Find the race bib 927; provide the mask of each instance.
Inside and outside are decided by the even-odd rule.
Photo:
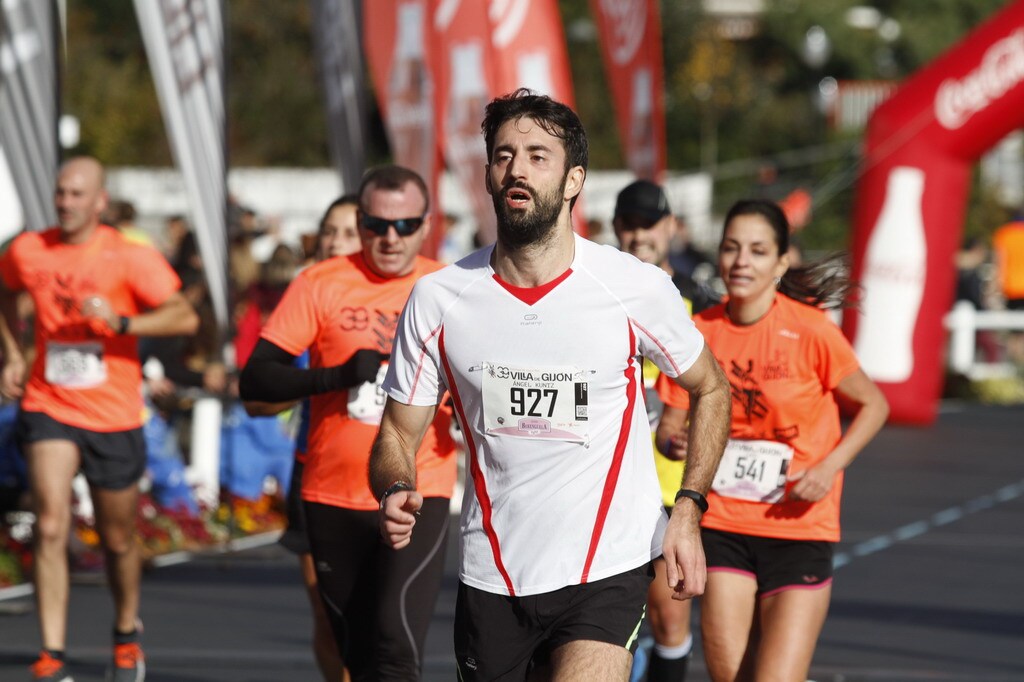
[[[496,363],[484,363],[482,387],[485,430],[490,434],[532,439],[550,439],[583,442],[589,441],[588,385],[585,372],[574,366],[560,367],[525,367]]]

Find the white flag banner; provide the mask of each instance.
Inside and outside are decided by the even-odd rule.
[[[54,3],[48,0],[3,0],[0,4],[0,147],[9,167],[20,202],[25,225],[30,230],[41,230],[56,223],[56,213],[52,203],[59,157],[57,134],[57,67],[55,13]]]
[[[223,331],[228,325],[226,189],[223,28],[220,0],[134,0],[135,7],[175,161],[182,174],[191,207],[191,215],[217,320]]]
[[[360,42],[360,29],[362,25],[358,0],[311,0],[313,44],[325,99],[328,139],[332,163],[342,177],[343,193],[353,193],[358,189],[365,165],[366,112],[367,108],[363,58]]]

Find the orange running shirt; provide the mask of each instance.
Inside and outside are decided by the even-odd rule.
[[[693,320],[728,377],[732,396],[731,440],[766,440],[784,443],[793,448],[793,459],[789,466],[790,474],[808,469],[829,454],[841,438],[839,410],[832,390],[860,366],[849,343],[825,312],[780,294],[767,316],[749,326],[734,325],[726,316],[724,303],[698,314]],[[703,527],[764,537],[837,542],[840,537],[839,515],[842,484],[841,472],[827,497],[816,503],[781,501],[773,504],[725,497],[712,490],[708,496],[710,507],[702,521]],[[688,392],[663,376],[659,379],[658,392],[666,404],[689,410]]]
[[[385,279],[368,270],[361,252],[350,256],[333,258],[306,269],[296,277],[263,328],[261,337],[297,356],[309,347],[311,368],[340,366],[359,349],[375,349],[390,355],[398,318],[417,279],[443,267],[434,261],[417,256],[413,273],[404,277]],[[379,413],[385,397],[380,385],[384,375],[383,366],[376,385],[368,383],[355,389],[312,396],[306,463],[302,483],[302,498],[308,501],[359,510],[375,510],[379,506],[370,489],[368,475],[370,449],[379,423]],[[424,497],[451,497],[456,477],[456,458],[450,433],[451,411],[439,406],[437,417],[427,432],[417,455],[417,488]],[[348,412],[351,403],[355,414]]]
[[[996,257],[1002,291],[1005,298],[1010,300],[1024,299],[1024,222],[1013,222],[1003,226],[996,231],[993,237],[993,247]]]
[[[73,245],[62,242],[59,228],[20,234],[0,260],[0,275],[9,291],[28,290],[36,309],[35,336],[36,356],[21,404],[23,410],[41,412],[62,423],[92,431],[109,432],[139,428],[142,423],[141,377],[136,337],[98,332],[82,316],[80,312],[84,300],[96,294],[108,300],[118,315],[131,316],[163,304],[180,286],[180,280],[162,255],[153,247],[130,242],[112,228],[100,225],[86,243]]]

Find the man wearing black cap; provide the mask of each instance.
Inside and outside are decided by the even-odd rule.
[[[697,313],[717,302],[712,292],[698,284],[686,274],[675,271],[670,262],[670,248],[677,231],[677,220],[672,214],[666,195],[661,187],[647,180],[637,180],[624,188],[617,197],[613,226],[621,249],[643,261],[660,267],[671,275],[674,283],[686,300],[691,313]]]
[[[696,295],[705,308],[708,303],[708,296],[687,276],[674,272],[669,260],[669,247],[676,230],[676,220],[671,212],[667,198],[661,187],[647,180],[637,180],[623,189],[617,197],[613,226],[621,250],[631,254],[640,260],[658,266],[668,273],[693,312],[693,299]],[[685,677],[693,641],[690,629],[691,601],[674,600],[663,576],[666,569],[664,559],[654,561],[657,576],[648,589],[648,613],[655,643],[650,653],[646,679],[650,682],[681,682]],[[665,507],[671,513],[678,482],[682,479],[685,462],[669,459],[655,446],[655,463]],[[643,369],[647,411],[652,431],[656,429],[662,410],[661,400],[654,388],[659,371],[655,364],[645,359]]]

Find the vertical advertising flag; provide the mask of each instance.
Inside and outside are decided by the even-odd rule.
[[[364,22],[366,54],[378,103],[381,110],[394,162],[419,172],[430,189],[434,214],[440,215],[437,204],[440,164],[440,157],[434,113],[436,76],[432,16],[435,0],[373,0],[364,4]],[[434,230],[424,243],[423,250],[427,255],[435,256],[442,233],[442,226],[435,220]]]
[[[222,330],[228,326],[226,187],[223,32],[220,0],[135,0],[135,7],[175,161],[182,174],[191,208],[191,214],[217,320]]]
[[[341,176],[344,193],[356,192],[365,166],[366,110],[362,49],[360,43],[360,26],[359,13],[356,0],[311,0],[313,43],[325,101],[328,139],[332,163]]]
[[[484,183],[484,169],[487,163],[485,144],[480,128],[486,105],[496,93],[492,90],[493,64],[486,4],[475,0],[440,0],[434,18],[434,27],[441,53],[438,60],[436,110],[443,134],[444,157],[448,167],[470,199],[477,226],[478,241],[484,245],[496,240],[496,222],[494,210]]]
[[[658,0],[590,0],[592,13],[597,24],[608,83],[612,94],[620,138],[628,168],[640,178],[658,182],[665,169],[664,80]]]
[[[4,0],[0,5],[0,151],[6,158],[20,202],[25,225],[30,230],[40,230],[57,222],[52,200],[59,157],[57,130],[58,107],[55,14],[54,3],[48,0]]]
[[[494,55],[494,91],[500,95],[509,93],[522,86],[551,97],[575,109],[573,88],[565,37],[557,0],[490,0],[488,9]],[[582,214],[582,195],[576,203],[573,214],[574,228],[585,236],[586,224]]]

